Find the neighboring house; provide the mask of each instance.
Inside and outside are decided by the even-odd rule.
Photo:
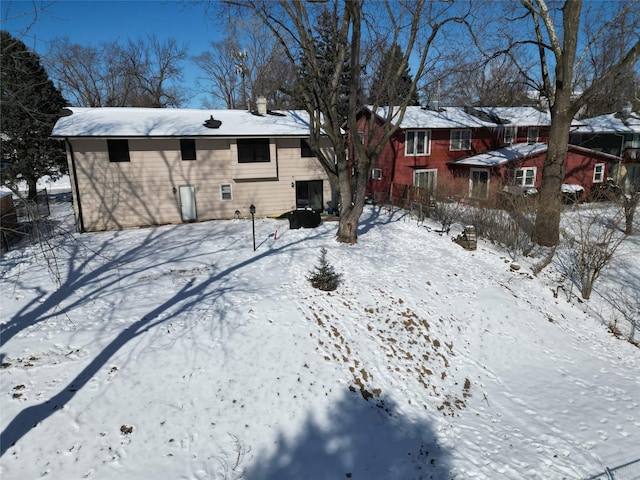
[[[610,177],[617,183],[624,181],[626,190],[640,191],[640,113],[631,111],[630,105],[625,105],[620,112],[584,119],[573,121],[574,126],[571,136],[571,143],[616,156],[618,161],[610,173]]]
[[[255,205],[257,216],[275,216],[296,208],[308,207],[321,211],[331,204],[333,194],[326,174],[304,140],[309,137],[308,115],[300,111],[267,112],[263,105],[259,113],[240,110],[201,110],[134,108],[69,108],[68,115],[58,119],[51,136],[66,141],[68,161],[77,223],[79,231],[93,231],[249,216],[249,205]],[[326,150],[332,151],[327,141]]]
[[[467,178],[469,182],[469,198],[476,200],[485,200],[505,189],[513,193],[533,192],[540,188],[545,157],[547,150],[547,143],[516,143],[509,146],[460,159],[449,164],[459,178]],[[583,196],[588,194],[594,186],[605,182],[612,166],[616,165],[619,157],[569,144],[565,162],[564,191],[573,195],[579,192]]]
[[[447,107],[434,109],[421,107],[408,107],[398,129],[378,157],[374,165],[367,193],[374,201],[383,201],[389,198],[393,184],[410,185],[425,188],[432,192],[437,190],[439,183],[446,183],[457,171],[450,166],[453,161],[520,142],[535,144],[547,140],[550,115],[533,107]],[[380,127],[390,107],[381,107],[373,119],[371,108],[362,108],[359,118],[359,136],[366,139],[372,125]]]

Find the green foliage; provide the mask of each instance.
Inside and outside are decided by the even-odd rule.
[[[395,106],[402,104],[408,96],[413,80],[409,70],[408,64],[404,65],[397,82],[393,81],[402,65],[404,56],[399,45],[393,44],[383,55],[382,59],[374,76],[370,92],[369,102],[373,104]],[[418,91],[414,90],[410,97],[408,104],[414,106],[419,105]]]
[[[336,272],[333,266],[329,264],[328,260],[326,258],[327,251],[326,248],[322,248],[319,258],[319,264],[312,270],[307,278],[311,283],[313,287],[325,291],[331,291],[336,290],[342,280],[342,275]]]
[[[29,198],[35,197],[36,181],[46,175],[56,178],[66,172],[66,155],[63,143],[49,139],[52,129],[66,103],[61,94],[50,80],[37,55],[29,50],[22,41],[14,38],[6,31],[1,31],[0,75],[1,94],[0,105],[0,131],[2,143],[2,166],[0,173],[2,185],[14,185],[21,181],[26,181],[29,187]]]
[[[317,97],[320,102],[328,102],[332,97],[332,79],[336,68],[337,52],[341,45],[347,44],[348,40],[342,37],[339,31],[337,12],[325,9],[320,13],[316,27],[316,34],[314,38],[315,60],[313,65],[303,59],[299,74],[299,83],[312,82],[313,86],[300,86],[304,92],[318,90]],[[338,100],[335,106],[341,119],[347,119],[348,101],[351,79],[351,68],[348,58],[344,62],[338,85]]]

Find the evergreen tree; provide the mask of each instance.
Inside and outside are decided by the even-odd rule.
[[[304,82],[308,78],[322,78],[327,80],[321,83],[325,91],[320,93],[320,101],[330,100],[331,79],[335,69],[335,64],[339,45],[346,43],[345,39],[341,38],[338,25],[338,13],[325,8],[319,15],[316,26],[315,47],[315,65],[310,65],[303,61],[300,70],[300,82]],[[347,118],[348,100],[351,77],[351,71],[348,59],[344,63],[339,85],[337,109],[341,118]]]
[[[0,36],[1,45],[0,58],[0,83],[1,87],[0,110],[1,163],[0,178],[4,186],[15,187],[18,182],[25,181],[29,189],[28,198],[34,198],[36,194],[36,183],[41,177],[48,175],[55,179],[66,172],[66,157],[64,145],[60,142],[49,138],[52,129],[66,103],[61,94],[50,80],[37,55],[29,50],[22,41],[12,37],[7,31],[1,31]]]
[[[370,90],[369,103],[374,104],[388,106],[396,106],[405,101],[408,95],[413,81],[408,65],[404,66],[397,84],[392,80],[402,65],[404,56],[399,45],[395,44],[385,51],[374,75]],[[411,95],[408,105],[419,105],[419,97],[416,89]]]
[[[311,283],[314,288],[326,291],[331,291],[336,290],[342,280],[342,275],[336,272],[333,266],[328,261],[326,257],[327,253],[326,247],[321,248],[321,253],[319,257],[319,263],[307,278]]]

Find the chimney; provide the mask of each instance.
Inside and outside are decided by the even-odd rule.
[[[628,116],[631,114],[632,110],[632,106],[631,102],[628,102],[624,104],[621,109],[620,112],[623,116]]]
[[[266,115],[267,113],[267,101],[265,97],[263,96],[259,96],[257,100],[257,110],[259,115]]]

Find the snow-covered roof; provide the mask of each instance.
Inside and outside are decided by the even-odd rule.
[[[407,108],[402,121],[399,125],[402,129],[419,128],[444,128],[471,128],[486,127],[493,128],[504,125],[515,126],[545,126],[550,125],[550,114],[533,107],[442,107],[438,109],[431,109],[415,106],[411,106]],[[384,118],[388,115],[391,107],[379,107],[376,111],[377,115]],[[397,111],[391,113],[397,117]],[[373,107],[368,108],[373,111]]]
[[[515,126],[519,127],[532,126],[547,126],[551,124],[551,118],[549,112],[538,109],[534,107],[526,106],[519,106],[515,107],[472,107],[476,110],[495,118],[501,123],[508,126]]]
[[[485,152],[452,162],[453,164],[458,165],[477,166],[490,167],[497,166],[510,161],[519,160],[523,158],[541,153],[546,152],[547,148],[547,143],[536,143],[532,144],[524,143],[513,144],[513,145],[495,150]]]
[[[421,128],[436,129],[440,128],[445,129],[452,128],[456,129],[465,128],[496,127],[496,123],[484,121],[477,117],[466,112],[463,107],[442,107],[437,110],[427,109],[417,106],[409,106],[406,110],[405,114],[399,125],[401,129]],[[390,107],[379,107],[375,112],[379,117],[386,118],[389,113],[397,117],[397,111],[390,111]],[[369,110],[374,111],[370,106]]]
[[[271,112],[262,116],[253,114],[245,110],[220,110],[184,109],[109,107],[93,108],[69,107],[72,114],[59,119],[50,136],[59,138],[74,137],[223,137],[261,136],[276,137],[282,136],[309,137],[309,117],[305,111],[295,110]],[[221,122],[218,128],[209,128],[203,124],[212,118]]]
[[[640,133],[640,113],[636,112],[632,112],[627,116],[623,116],[618,113],[613,113],[574,121],[573,124],[576,128],[572,129],[574,133]]]

